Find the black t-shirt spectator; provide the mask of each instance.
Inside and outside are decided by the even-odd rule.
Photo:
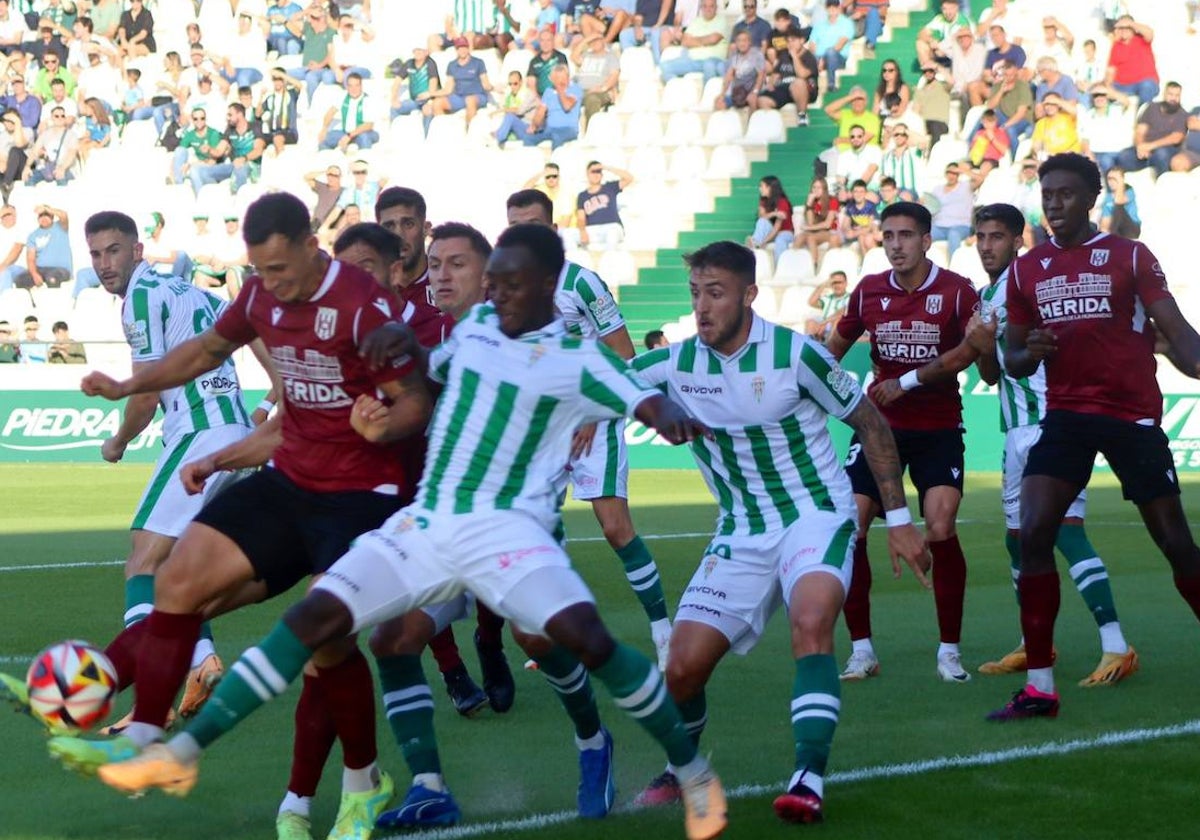
[[[135,20],[130,11],[125,11],[122,15],[119,22],[119,28],[124,29],[125,37],[130,40],[143,31],[147,32],[147,36],[141,42],[151,54],[156,52],[156,45],[154,37],[154,23],[152,15],[148,9],[143,8],[142,12]]]
[[[780,76],[779,84],[788,84],[798,77],[792,55],[786,48],[777,52],[777,58],[775,70]],[[802,49],[801,54],[801,62],[809,71],[808,79],[813,82],[818,78],[819,66],[817,59],[808,49]]]
[[[617,203],[617,196],[621,191],[620,183],[616,181],[609,181],[604,183],[596,193],[591,193],[586,190],[579,193],[577,200],[577,209],[584,211],[586,225],[612,224],[611,223],[621,224]]]

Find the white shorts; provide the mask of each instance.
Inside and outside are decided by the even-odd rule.
[[[700,622],[715,628],[728,638],[733,653],[745,654],[755,646],[767,622],[781,604],[787,605],[796,582],[811,571],[836,575],[845,590],[849,588],[853,568],[852,553],[857,528],[855,518],[835,513],[805,513],[801,519],[784,529],[765,534],[748,536],[714,536],[699,567],[682,595],[675,619]]]
[[[195,495],[188,495],[178,475],[180,468],[187,463],[211,454],[246,437],[252,431],[248,427],[237,425],[226,425],[184,435],[173,447],[164,449],[158,459],[152,476],[137,507],[130,530],[145,530],[177,539],[204,505],[224,488],[244,475],[243,471],[220,471],[209,478],[203,491]]]
[[[424,605],[419,609],[432,621],[435,627],[434,635],[439,634],[454,622],[467,618],[474,609],[475,597],[469,592],[464,592],[448,601],[437,604]]]
[[[1039,425],[1028,425],[1010,429],[1006,434],[1002,470],[1002,499],[1006,528],[1010,530],[1020,530],[1020,497],[1021,485],[1029,451],[1042,432]],[[1084,488],[1075,499],[1066,513],[1066,517],[1084,518],[1086,509],[1086,488]]]
[[[331,593],[351,610],[356,631],[418,608],[450,602],[468,591],[499,615],[504,616],[525,632],[543,633],[546,621],[573,604],[594,602],[594,598],[552,535],[531,515],[515,510],[455,515],[433,513],[413,505],[394,514],[380,528],[358,537],[352,548],[329,569],[315,586]]]
[[[568,475],[572,486],[572,495],[575,500],[590,501],[597,498],[611,497],[628,498],[628,455],[624,436],[625,420],[599,422],[590,453],[570,462]]]

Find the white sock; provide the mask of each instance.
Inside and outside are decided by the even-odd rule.
[[[852,641],[852,652],[855,653],[864,652],[874,655],[873,645],[870,637],[869,637]]]
[[[423,773],[414,775],[412,783],[415,786],[419,785],[432,791],[442,793],[446,792],[446,787],[443,776],[438,773]]]
[[[788,783],[788,791],[792,790],[799,782],[808,788],[819,797],[823,797],[823,777],[807,769],[795,771]]]
[[[1034,668],[1027,671],[1027,683],[1038,691],[1047,694],[1051,694],[1055,693],[1055,687],[1053,675],[1053,668]]]
[[[136,744],[140,749],[162,739],[164,732],[162,728],[145,723],[132,722],[120,733]]]
[[[684,765],[673,767],[672,770],[679,781],[681,785],[685,784],[705,772],[709,769],[709,764],[706,758],[698,754],[693,760]]]
[[[200,638],[196,643],[193,651],[190,668],[194,669],[200,666],[204,660],[216,653],[212,640],[205,638]]]
[[[591,737],[584,739],[575,736],[575,744],[580,751],[602,749],[605,744],[604,734],[602,729]]]
[[[670,635],[672,626],[669,619],[659,619],[651,622],[650,626],[651,628],[652,636],[656,634],[660,634]]]
[[[362,793],[370,791],[378,787],[380,775],[377,765],[373,762],[364,768],[353,769],[344,766],[342,788],[344,793]]]
[[[1119,622],[1113,621],[1100,626],[1099,629],[1102,651],[1108,653],[1124,654],[1128,652],[1128,645],[1121,629]]]
[[[202,753],[202,749],[194,738],[184,731],[167,742],[167,747],[178,760],[187,763],[195,763]]]
[[[287,791],[278,811],[279,815],[288,812],[294,813],[306,818],[310,817],[311,801],[311,797],[305,796],[300,796],[290,791]]]
[[[939,658],[945,654],[960,654],[959,645],[956,643],[950,643],[940,642],[938,648],[937,655]]]

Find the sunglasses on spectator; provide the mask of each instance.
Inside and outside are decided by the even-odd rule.
[[[367,175],[367,169],[354,169],[351,174],[358,175]]]
[[[865,135],[861,133],[852,133],[849,135],[850,139],[864,139]]]
[[[603,170],[599,168],[596,168],[588,170],[588,174],[602,174]]]
[[[546,180],[558,180],[560,175],[556,174],[548,174],[544,176]]]
[[[905,132],[893,132],[893,137],[903,137],[907,138],[909,135]]]
[[[882,68],[882,73],[895,73],[897,68],[893,67],[886,67]]]

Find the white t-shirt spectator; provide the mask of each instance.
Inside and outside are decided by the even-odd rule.
[[[1129,115],[1124,108],[1115,103],[1109,103],[1103,113],[1094,108],[1080,108],[1078,112],[1078,136],[1088,142],[1088,149],[1092,152],[1117,153],[1133,144],[1133,127]]]
[[[107,56],[112,54],[114,50],[112,42],[101,36],[93,34],[85,40],[79,39],[73,40],[68,47],[66,67],[73,73],[77,74],[89,65],[89,47],[93,45],[99,46],[102,54]]]
[[[234,68],[258,68],[263,64],[266,54],[266,41],[260,29],[253,27],[247,32],[234,34],[226,43],[226,54]]]
[[[844,184],[847,190],[854,181],[859,179],[868,180],[868,186],[872,187],[877,184],[879,177],[878,168],[882,161],[882,148],[872,143],[866,143],[858,150],[848,147],[839,150],[835,171],[838,181]],[[872,164],[876,167],[874,174],[868,179],[863,177]]]
[[[340,34],[335,38],[330,47],[335,65],[339,67],[371,67],[374,62],[373,52],[370,45],[364,41],[360,33],[356,31],[352,35],[349,40],[344,40]]]
[[[29,31],[16,3],[10,3],[7,20],[0,21],[0,39],[7,43],[14,41],[18,43],[26,37]]]
[[[949,191],[945,183],[939,184],[930,190],[931,195],[937,200],[940,206],[933,216],[932,225],[940,227],[969,226],[971,224],[974,198],[969,182],[961,177],[959,183]]]

